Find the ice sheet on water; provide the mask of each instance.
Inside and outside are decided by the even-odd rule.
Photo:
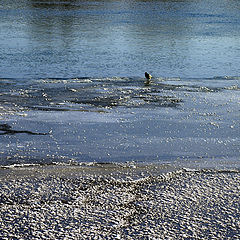
[[[6,162],[13,163],[14,161],[35,162],[39,159],[45,162],[59,161],[69,159],[74,159],[80,162],[87,161],[122,162],[131,160],[138,161],[160,161],[182,159],[194,160],[199,159],[214,159],[218,158],[223,159],[237,158],[239,150],[239,117],[237,109],[239,109],[239,79],[235,77],[203,79],[183,79],[155,77],[149,85],[144,84],[145,79],[138,77],[115,77],[113,78],[26,79],[1,79],[2,87],[0,97],[0,110],[1,124],[8,124],[14,131],[14,135],[7,131],[0,130],[1,142],[1,156]],[[47,135],[27,134],[29,133],[52,133]]]

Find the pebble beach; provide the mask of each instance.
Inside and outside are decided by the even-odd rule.
[[[151,169],[147,171],[127,169],[117,173],[116,169],[97,169],[77,168],[61,171],[61,168],[38,167],[33,172],[33,168],[20,169],[16,170],[1,169],[0,184],[0,239],[7,239],[240,239],[240,208],[239,204],[240,176],[239,171],[190,170],[184,169],[158,174]]]

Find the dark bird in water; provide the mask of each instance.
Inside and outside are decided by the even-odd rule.
[[[147,80],[145,83],[145,84],[149,84],[152,77],[148,72],[145,72],[145,76]]]
[[[152,76],[147,72],[145,72],[145,76],[147,80],[151,80]]]

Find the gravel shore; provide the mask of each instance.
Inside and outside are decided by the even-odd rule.
[[[195,171],[177,170],[157,175],[148,173],[142,174],[138,172],[134,176],[130,174],[116,175],[111,173],[99,175],[99,172],[89,174],[83,173],[73,177],[69,175],[60,174],[60,178],[57,174],[43,176],[0,177],[0,239],[240,239],[240,204],[239,200],[240,186],[240,171]]]

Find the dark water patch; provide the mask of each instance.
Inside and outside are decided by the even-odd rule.
[[[99,79],[99,80],[87,78],[79,78],[75,79],[44,79],[40,85],[36,85],[36,82],[28,82],[26,85],[19,88],[13,85],[0,96],[0,100],[3,104],[10,103],[28,109],[38,109],[58,111],[72,110],[68,103],[80,104],[89,105],[97,107],[107,108],[123,106],[128,107],[175,107],[181,103],[183,99],[178,99],[172,96],[166,96],[162,95],[162,90],[175,90],[178,86],[163,84],[153,83],[152,86],[145,87],[142,79]]]
[[[0,79],[0,86],[2,87],[7,86],[13,83],[12,82],[10,79]]]
[[[46,135],[50,134],[50,132],[48,133],[42,133],[34,132],[26,130],[15,130],[11,128],[13,127],[8,124],[0,124],[0,135],[13,135],[19,133],[25,133],[31,135]]]
[[[52,155],[52,156],[49,155],[44,157],[42,152],[42,154],[37,155],[34,151],[30,153],[29,154],[26,150],[25,154],[19,151],[19,153],[15,153],[10,155],[11,156],[3,156],[5,157],[0,156],[0,168],[5,169],[22,169],[40,166],[46,166],[44,167],[51,166],[59,165],[63,164],[64,166],[68,166],[69,158],[64,158],[64,156],[56,156]],[[69,164],[72,165],[72,163]]]
[[[88,109],[76,109],[72,107],[70,108],[66,108],[59,106],[61,107],[41,106],[35,106],[30,108],[33,110],[42,111],[51,112],[55,112],[53,111],[60,112],[66,112],[70,111],[77,112],[89,112],[102,113],[106,113],[109,111],[98,109],[100,110]]]
[[[111,108],[114,107],[126,107],[130,108],[141,107],[141,108],[146,107],[177,107],[182,101],[181,99],[177,99],[173,97],[169,96],[154,96],[147,94],[149,95],[139,95],[135,94],[137,95],[120,96],[116,95],[111,96],[107,96],[97,97],[91,100],[92,99],[86,100],[82,100],[72,101],[73,103],[84,104],[88,104],[93,105],[97,107]]]
[[[140,78],[109,78],[97,79],[84,77],[80,78],[64,79],[60,78],[44,79],[35,81],[29,80],[25,80],[21,87],[10,82],[9,83],[0,95],[0,103],[5,104],[15,105],[19,108],[40,110],[47,111],[67,111],[80,109],[81,110],[87,110],[92,106],[99,108],[125,107],[132,108],[170,107],[175,108],[180,106],[185,101],[180,97],[175,96],[174,92],[190,92],[203,93],[223,91],[225,89],[234,90],[239,89],[237,85],[232,85],[228,87],[206,86],[202,86],[202,81],[196,86],[196,80],[177,80],[177,81],[169,79],[155,78],[149,86],[144,85],[144,79]],[[185,84],[186,81],[189,81],[189,84]]]

